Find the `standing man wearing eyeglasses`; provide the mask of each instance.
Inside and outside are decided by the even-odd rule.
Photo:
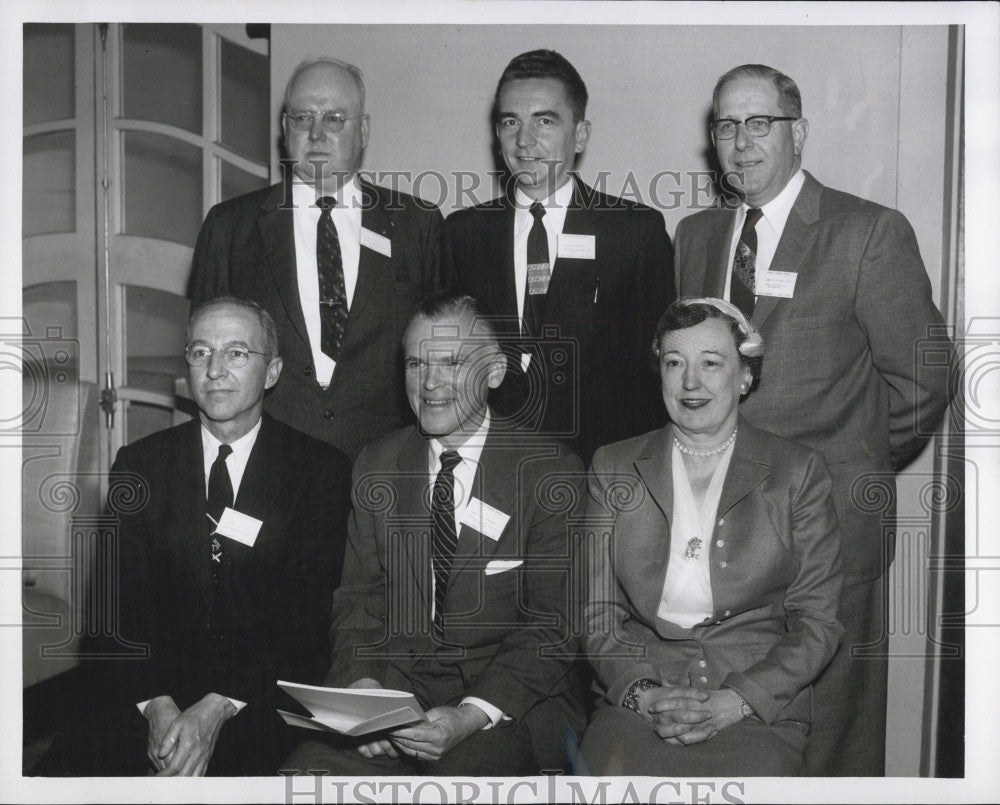
[[[369,140],[371,121],[365,110],[365,88],[359,69],[331,58],[304,62],[295,69],[286,87],[282,130],[287,159],[282,183],[223,202],[209,210],[194,253],[191,294],[194,305],[217,294],[228,293],[257,301],[275,318],[284,350],[284,382],[266,398],[265,406],[276,418],[342,449],[352,458],[371,440],[411,420],[399,373],[401,332],[420,299],[438,288],[442,215],[432,204],[360,180],[357,173]]]
[[[345,454],[262,413],[263,393],[277,383],[283,366],[273,319],[255,303],[222,296],[195,310],[188,325],[186,353],[191,391],[200,411],[198,419],[151,435],[120,450],[109,476],[108,508],[115,521],[117,564],[107,568],[108,589],[117,592],[117,640],[148,649],[144,659],[106,661],[101,675],[109,685],[93,704],[103,725],[77,742],[84,746],[71,761],[85,766],[84,755],[94,755],[93,766],[76,770],[86,775],[143,774],[149,769],[162,776],[273,775],[299,735],[276,715],[277,678],[318,685],[325,675],[330,650],[328,631],[333,592],[340,580],[350,502],[350,465]]]
[[[480,300],[488,314],[503,318],[497,323],[508,359],[507,376],[490,401],[509,427],[527,428],[568,442],[586,463],[597,446],[642,433],[664,424],[659,385],[647,359],[657,320],[675,297],[672,250],[661,213],[646,206],[601,193],[582,182],[572,171],[590,139],[591,123],[586,119],[587,89],[579,73],[567,59],[553,50],[534,50],[515,57],[506,67],[496,87],[494,113],[496,138],[510,175],[505,192],[495,200],[453,213],[445,223],[445,272],[455,288]]]
[[[800,167],[809,128],[795,81],[764,65],[742,65],[721,76],[714,89],[712,137],[722,168],[743,202],[736,208],[706,210],[681,220],[675,236],[680,295],[724,297],[743,309],[762,335],[768,353],[758,390],[741,404],[741,414],[757,426],[821,450],[834,477],[834,496],[842,534],[845,586],[839,618],[847,630],[839,650],[814,687],[814,719],[806,756],[806,773],[816,775],[876,776],[884,774],[887,664],[884,641],[886,637],[886,571],[892,556],[892,515],[861,510],[866,480],[882,485],[921,451],[948,404],[947,370],[918,366],[919,342],[940,337],[942,350],[950,350],[948,338],[930,329],[942,324],[912,228],[900,212],[823,186]]]

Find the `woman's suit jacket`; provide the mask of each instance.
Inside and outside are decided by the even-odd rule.
[[[632,682],[648,677],[669,685],[691,685],[705,689],[729,687],[740,693],[766,725],[785,719],[811,722],[811,682],[834,654],[843,629],[836,618],[842,583],[839,530],[831,495],[831,477],[819,453],[756,428],[741,420],[719,505],[709,551],[714,613],[689,631],[657,617],[670,549],[673,510],[671,426],[599,449],[594,457],[589,477],[588,526],[597,539],[590,563],[585,645],[607,703],[618,705]]]

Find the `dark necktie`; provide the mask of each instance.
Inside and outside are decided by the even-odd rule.
[[[225,459],[234,451],[229,444],[220,444],[218,454],[210,469],[206,510],[209,520],[209,529],[213,582],[218,586],[222,555],[222,544],[215,533],[216,527],[225,509],[232,506],[234,501],[234,492]]]
[[[540,335],[547,292],[551,275],[547,233],[543,221],[545,210],[540,202],[534,201],[529,210],[534,219],[528,236],[527,247],[527,276],[523,318],[525,331],[532,335]]]
[[[752,314],[755,304],[755,263],[758,243],[755,226],[762,216],[762,209],[749,207],[733,259],[733,278],[730,289],[731,302],[737,306],[749,319]]]
[[[322,212],[318,223],[316,248],[319,285],[321,333],[321,350],[333,360],[338,360],[348,317],[347,298],[342,256],[337,230],[332,218],[331,210],[336,204],[336,198],[325,196],[316,201]]]
[[[441,468],[436,477],[432,493],[431,506],[433,525],[432,563],[435,587],[434,595],[435,609],[433,622],[435,633],[440,640],[443,634],[443,618],[447,593],[448,580],[457,543],[455,516],[454,481],[453,470],[462,459],[456,451],[444,451],[441,455]]]

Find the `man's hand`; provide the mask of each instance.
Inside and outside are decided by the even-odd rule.
[[[486,713],[474,704],[467,704],[456,707],[435,707],[426,712],[429,722],[397,729],[390,733],[393,743],[405,754],[420,760],[429,761],[437,761],[452,748],[471,735],[487,726],[491,722]]]
[[[146,706],[144,714],[149,723],[149,728],[147,748],[147,756],[153,764],[157,771],[162,771],[167,765],[166,759],[158,754],[164,738],[173,721],[182,714],[171,696],[163,695],[150,700]]]
[[[166,766],[159,771],[157,776],[204,776],[223,723],[237,711],[230,699],[212,692],[176,717],[166,732],[156,753],[157,757],[166,759]]]
[[[679,737],[694,731],[698,734],[705,729],[702,725],[713,716],[706,703],[711,694],[694,687],[656,687],[640,692],[638,699],[640,714],[651,722],[658,736],[672,743],[680,743]]]
[[[363,756],[369,759],[381,756],[386,756],[394,758],[398,758],[399,754],[397,750],[388,739],[378,739],[358,746],[357,751]],[[372,689],[381,688],[382,686],[378,681],[370,678],[362,678],[350,684],[348,688],[367,689]]]

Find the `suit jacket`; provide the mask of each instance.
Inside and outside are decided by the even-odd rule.
[[[672,507],[672,428],[666,428],[597,450],[590,472],[587,528],[606,537],[591,555],[590,594],[586,609],[586,648],[608,704],[619,705],[631,683],[646,677],[671,685],[693,685],[704,689],[733,688],[742,695],[766,725],[785,719],[811,722],[811,683],[834,654],[843,630],[836,618],[841,590],[840,535],[831,495],[831,478],[819,453],[752,427],[742,419],[723,488],[709,551],[714,614],[689,630],[657,617],[670,551]]]
[[[200,421],[196,420],[151,435],[120,450],[110,474],[109,508],[117,517],[120,637],[149,647],[149,658],[135,662],[117,662],[119,692],[127,703],[170,694],[182,710],[211,691],[274,710],[277,678],[316,683],[322,679],[329,645],[327,635],[332,594],[340,579],[349,502],[349,462],[341,452],[264,415],[233,508],[263,522],[253,548],[223,538],[222,588],[217,594],[213,585],[205,508],[206,494]]]
[[[561,445],[535,436],[516,438],[490,429],[470,494],[510,517],[496,540],[463,524],[449,580],[443,646],[432,641],[431,615],[432,594],[430,488],[428,442],[410,426],[381,439],[364,450],[356,462],[343,586],[335,594],[331,633],[332,663],[326,684],[340,687],[367,676],[387,686],[414,690],[425,706],[453,705],[466,695],[485,700],[516,720],[525,719],[538,756],[563,755],[563,724],[580,731],[585,722],[578,690],[569,671],[576,648],[567,621],[570,612],[567,513],[582,497],[584,477],[580,460]],[[557,738],[539,741],[546,728]]]
[[[284,366],[282,381],[265,398],[265,409],[279,419],[308,434],[336,445],[353,459],[365,443],[413,419],[404,396],[401,351],[402,334],[419,301],[439,287],[441,213],[409,195],[361,182],[363,200],[362,226],[390,240],[391,258],[362,246],[357,281],[341,351],[331,383],[325,391],[318,383],[298,291],[292,213],[281,207],[291,203],[291,190],[280,184],[226,201],[212,208],[203,225],[194,253],[191,296],[194,305],[223,293],[255,300],[275,318]]]
[[[883,573],[892,554],[893,495],[871,494],[919,452],[940,420],[948,402],[948,368],[922,358],[922,350],[950,351],[948,337],[928,330],[942,324],[911,226],[899,212],[825,187],[806,172],[806,180],[788,218],[770,270],[798,273],[793,299],[759,296],[752,319],[762,334],[765,351],[761,384],[741,405],[741,414],[755,425],[822,451],[834,477],[835,500],[845,541],[845,575],[849,581],[869,580]],[[676,234],[679,283],[681,296],[723,296],[736,211],[713,209],[682,219]]]
[[[562,232],[595,237],[595,259],[556,258],[546,299],[542,327],[551,329],[556,335],[524,343],[519,336],[513,253],[515,208],[509,196],[451,214],[445,222],[445,281],[476,298],[490,315],[503,317],[501,329],[508,355],[508,372],[503,384],[491,395],[491,404],[509,418],[519,414],[515,425],[566,440],[586,462],[597,446],[634,435],[661,424],[665,418],[656,375],[650,368],[649,353],[656,322],[675,297],[672,251],[661,214],[643,205],[605,195],[574,179],[574,191]],[[527,378],[520,371],[520,353],[534,353]]]

